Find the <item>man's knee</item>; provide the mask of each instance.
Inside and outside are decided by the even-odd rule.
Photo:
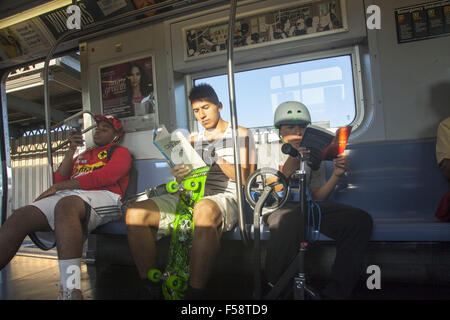
[[[127,226],[149,226],[158,227],[160,218],[159,210],[157,206],[154,202],[150,200],[135,203],[128,208],[125,215],[125,221]]]
[[[30,205],[28,205],[14,210],[13,210],[10,216],[9,216],[7,220],[14,220],[23,221],[27,218],[30,211],[36,211],[40,210],[35,207]]]
[[[66,218],[70,218],[77,217],[81,220],[85,218],[86,212],[86,206],[84,201],[80,197],[72,195],[74,196],[69,196],[65,197],[58,201],[55,207],[54,211],[55,217],[55,224],[62,221]]]
[[[366,212],[363,210],[360,210],[356,211],[354,216],[352,220],[353,222],[354,227],[361,233],[370,236],[372,232],[373,225],[373,221],[371,216]]]
[[[221,211],[217,204],[213,201],[206,199],[200,201],[195,205],[194,210],[194,224],[196,228],[201,227],[214,228],[218,228],[222,222],[222,218]]]
[[[270,229],[276,230],[280,229],[299,230],[303,222],[302,217],[303,216],[299,213],[299,209],[296,205],[295,207],[282,208],[270,214],[267,218],[267,223]]]

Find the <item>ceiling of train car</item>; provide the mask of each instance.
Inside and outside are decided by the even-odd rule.
[[[11,137],[17,137],[30,130],[45,128],[44,90],[43,79],[43,63],[38,63],[27,67],[18,69],[10,74],[7,79],[6,86],[8,109],[8,120]],[[51,111],[52,115],[52,125],[81,110],[82,106],[79,59],[77,53],[69,56],[56,59],[51,61],[49,70],[50,78],[49,86]],[[4,19],[18,14],[46,3],[53,2],[48,0],[23,0],[7,1],[0,1],[0,19]]]
[[[43,61],[50,47],[54,45],[60,37],[68,34],[67,24],[60,22],[68,19],[66,8],[73,1],[69,0],[13,0],[0,0],[0,69],[9,70],[17,66],[24,66],[33,61]],[[85,15],[92,18],[88,21],[81,20],[82,26],[80,34],[71,36],[60,45],[58,53],[76,48],[80,39],[87,36],[91,33],[106,32],[114,32],[115,25],[132,27],[143,21],[152,22],[185,13],[186,10],[204,8],[228,2],[223,0],[161,0],[147,1],[127,0],[112,2],[108,0],[77,0],[77,4]],[[44,128],[44,91],[42,71],[43,67],[34,65],[28,70],[20,69],[16,74],[10,75],[7,81],[7,95],[10,136],[15,137],[20,136],[23,132],[39,128]],[[69,57],[58,59],[56,64],[51,66],[50,88],[52,115],[52,123],[58,122],[76,112],[82,109],[81,87],[78,56],[75,54]]]
[[[13,0],[15,1],[7,0],[3,0],[1,1],[0,2],[0,19],[14,15],[24,11],[35,7],[47,2],[52,2],[48,0]]]
[[[43,69],[43,63],[38,63],[28,67],[19,69],[9,75],[6,85],[8,112],[8,119],[10,130],[10,134],[13,138],[19,136],[25,132],[31,130],[43,128],[45,124]],[[50,102],[52,118],[52,124],[62,121],[82,109],[81,83],[80,76],[79,59],[77,54],[51,59],[49,70],[49,82]]]

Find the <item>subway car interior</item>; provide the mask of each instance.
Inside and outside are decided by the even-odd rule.
[[[55,184],[56,172],[71,149],[73,129],[80,128],[84,141],[74,155],[80,155],[98,145],[95,135],[102,122],[96,115],[115,115],[125,132],[118,145],[129,150],[133,172],[119,216],[90,230],[83,242],[79,285],[83,300],[139,300],[142,279],[134,251],[130,245],[127,208],[155,195],[161,186],[175,179],[171,163],[156,142],[161,129],[206,136],[208,122],[201,122],[189,93],[205,83],[217,92],[221,120],[230,125],[230,175],[215,163],[211,164],[233,181],[236,207],[226,207],[235,213],[235,223],[227,229],[223,220],[217,252],[210,266],[202,300],[212,300],[324,300],[328,297],[319,290],[340,276],[343,283],[353,283],[344,300],[450,300],[450,181],[444,165],[450,154],[450,0],[106,0],[0,1],[0,58],[2,119],[0,127],[1,176],[0,255],[4,255],[19,211],[31,204]],[[336,159],[321,157],[320,169],[327,184],[336,178],[337,159],[346,158],[348,165],[332,186],[327,201],[357,208],[371,219],[367,240],[355,240],[345,248],[344,239],[351,239],[357,232],[350,228],[335,232],[322,207],[323,228],[307,228],[308,222],[294,226],[299,234],[291,264],[284,265],[278,282],[268,282],[274,267],[266,268],[289,244],[281,242],[278,252],[271,252],[277,230],[268,225],[274,213],[295,205],[303,222],[312,217],[308,212],[315,202],[307,200],[306,173],[299,168],[289,180],[281,173],[287,166],[269,170],[267,146],[279,143],[285,124],[276,125],[278,111],[286,101],[307,107],[309,125],[302,129],[340,142],[337,131],[350,130]],[[26,236],[11,258],[0,257],[0,300],[57,300],[60,278],[60,246],[37,245],[34,233]],[[255,170],[244,176],[242,157],[238,158],[238,127],[246,128]],[[156,243],[158,269],[163,270],[171,258],[173,238],[164,237]],[[180,299],[183,295],[168,295],[174,285],[164,273],[155,276],[166,290],[161,299]],[[274,185],[265,183],[266,175],[277,176],[285,191],[276,194]],[[339,271],[355,257],[364,241],[354,273]],[[294,150],[286,156],[305,167],[304,153]]]

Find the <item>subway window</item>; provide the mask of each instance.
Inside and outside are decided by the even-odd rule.
[[[351,124],[355,120],[357,112],[351,54],[342,55],[259,68],[237,72],[235,72],[235,87],[237,114],[239,125],[249,128],[273,127],[273,116],[276,108],[282,102],[291,100],[303,102],[310,111],[313,123],[333,131],[339,127]],[[230,121],[228,82],[226,74],[211,76],[199,76],[194,78],[194,84],[208,83],[215,89],[224,107],[221,115],[224,120]]]

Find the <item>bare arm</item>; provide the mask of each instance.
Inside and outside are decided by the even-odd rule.
[[[54,194],[58,191],[70,189],[80,189],[81,187],[77,179],[70,179],[70,180],[66,180],[61,182],[56,183],[53,185],[48,189],[42,193],[39,197],[34,200],[37,201]]]
[[[77,143],[83,143],[83,139],[81,135],[73,134],[71,134],[69,138],[70,144],[69,148],[66,153],[62,162],[59,167],[57,171],[61,176],[68,177],[71,173],[74,154],[79,146]]]
[[[341,154],[337,158],[333,160],[333,173],[329,180],[325,184],[319,188],[311,189],[311,193],[314,198],[320,200],[326,200],[330,195],[333,191],[339,180],[349,168],[349,161],[345,154]]]

